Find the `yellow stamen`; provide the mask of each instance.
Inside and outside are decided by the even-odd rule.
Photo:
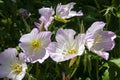
[[[17,63],[11,66],[11,67],[15,74],[20,74],[18,73],[22,72],[22,66],[19,64]]]
[[[38,40],[34,40],[31,42],[31,46],[34,51],[38,50],[40,48],[41,44],[42,43]]]
[[[77,51],[74,49],[70,49],[69,51],[68,49],[68,54],[75,54]]]

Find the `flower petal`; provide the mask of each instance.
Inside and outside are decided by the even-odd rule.
[[[76,3],[72,2],[70,3],[69,3],[65,5],[61,5],[61,3],[57,5],[56,12],[56,14],[60,16],[60,17],[64,17],[64,16],[69,14],[69,11],[73,8]]]
[[[48,30],[49,25],[51,24],[54,18],[52,17],[47,18],[43,16],[42,16],[39,18],[40,22],[43,22],[45,30]]]
[[[47,51],[47,53],[55,53],[56,52],[57,42],[51,42],[46,49]]]
[[[77,43],[76,43],[78,46],[77,45],[78,49],[78,55],[82,55],[85,49],[85,45],[84,47],[85,41],[85,34],[78,34],[75,39],[77,40]]]
[[[73,9],[75,4],[77,3],[72,2],[70,3],[69,3],[65,5],[61,5],[61,3],[57,5],[56,12],[56,21],[58,16],[59,20],[58,18],[59,21],[61,19],[59,18],[66,19],[76,16],[82,16],[83,15],[82,11],[79,11],[78,13],[75,11],[71,11],[71,9]]]
[[[68,19],[69,18],[76,16],[82,16],[83,14],[81,10],[77,13],[76,11],[70,11],[67,17],[66,15],[64,18]]]
[[[109,56],[109,53],[100,51],[96,51],[97,55],[98,55],[105,59],[106,60],[108,60]]]
[[[41,24],[40,23],[34,22],[34,24],[39,30],[41,26]]]
[[[56,37],[57,42],[63,43],[66,42],[72,42],[74,38],[74,36],[76,33],[74,30],[70,29],[64,29],[64,31],[61,27],[57,32]]]
[[[103,29],[103,28],[105,25],[105,23],[101,21],[97,21],[93,23],[90,28],[89,27],[86,33],[86,35],[90,35],[88,34],[94,35],[94,33],[98,30]]]
[[[33,28],[31,32],[22,36],[19,41],[22,42],[28,43],[32,40],[30,39],[34,39],[34,37],[38,34],[39,30],[37,28]]]
[[[19,43],[19,46],[26,55],[32,55],[32,51],[29,43]]]
[[[105,31],[99,30],[98,34],[102,35],[101,36],[101,40],[102,38],[101,43],[96,44],[95,48],[94,46],[95,50],[97,50],[108,51],[113,49],[115,45],[114,38],[115,40],[116,36],[113,32],[109,31]]]
[[[4,65],[5,64],[9,64],[7,65],[11,64],[8,62],[14,63],[12,62],[16,61],[16,58],[14,57],[16,57],[18,53],[16,49],[14,48],[9,48],[4,51],[5,52],[0,53],[0,64]]]
[[[74,54],[66,56],[65,55],[61,55],[58,53],[52,53],[54,54],[50,54],[50,56],[54,61],[58,62],[62,62],[70,59],[76,56],[78,56]]]
[[[51,8],[47,8],[43,7],[44,8],[39,9],[39,15],[40,13],[42,17],[43,16],[48,19],[53,15],[54,15],[55,12],[54,11],[52,8],[51,6]]]
[[[61,54],[63,53],[59,52],[57,53],[56,51],[57,47],[56,49],[57,45],[57,42],[51,42],[47,48],[46,49],[52,59],[57,62],[60,62],[68,60],[78,55],[75,54],[71,55],[66,55],[68,56]]]
[[[4,66],[0,65],[0,78],[4,78],[5,77],[9,74],[10,70],[11,69],[7,66],[6,66],[2,65]]]
[[[52,33],[49,31],[42,31],[44,32],[40,32],[37,37],[37,39],[40,39],[43,43],[44,46],[43,47],[49,46],[47,45],[51,42],[51,38],[50,40]]]

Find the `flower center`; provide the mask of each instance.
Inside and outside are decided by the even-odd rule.
[[[38,50],[40,48],[41,44],[42,43],[38,40],[34,40],[31,42],[31,46],[34,51]]]
[[[77,51],[75,49],[71,49],[67,51],[69,52],[66,54],[75,54]]]
[[[13,70],[15,74],[20,74],[18,73],[22,72],[22,66],[20,64],[16,63],[17,64],[12,65],[12,70]]]
[[[96,47],[97,45],[98,44],[102,42],[102,36],[97,32],[95,35],[95,37],[94,42],[92,48]]]

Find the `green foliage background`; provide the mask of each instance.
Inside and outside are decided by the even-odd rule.
[[[24,34],[28,33],[31,29],[35,27],[34,22],[38,22],[40,15],[37,10],[43,7],[51,7],[51,6],[55,9],[58,3],[66,4],[70,2],[75,2],[77,3],[74,8],[74,10],[79,11],[81,8],[82,12],[83,10],[84,16],[80,17],[75,17],[70,19],[71,21],[65,24],[60,22],[55,21],[51,26],[49,30],[55,33],[57,29],[61,27],[74,29],[77,33],[85,32],[91,24],[95,21],[103,21],[106,23],[105,30],[109,30],[115,32],[117,36],[115,40],[116,44],[115,48],[111,51],[109,51],[110,55],[110,57],[108,61],[106,61],[103,59],[90,52],[86,51],[85,54],[80,57],[77,57],[77,58],[74,64],[70,67],[69,66],[70,61],[60,62],[62,63],[57,63],[53,61],[49,58],[42,64],[37,63],[33,64],[28,63],[28,69],[25,77],[23,80],[73,80],[120,80],[120,0],[16,0],[16,2],[12,2],[12,0],[0,0],[0,51],[2,51],[7,48],[12,47],[17,47],[19,42],[20,37]],[[25,19],[20,15],[18,9],[22,8],[27,9],[30,14],[28,18],[26,19]],[[54,37],[53,35],[53,39],[54,41]]]

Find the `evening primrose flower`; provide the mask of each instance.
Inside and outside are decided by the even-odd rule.
[[[22,49],[26,56],[26,61],[29,62],[35,63],[37,61],[41,63],[46,59],[47,59],[49,55],[47,54],[46,53],[45,49],[51,41],[50,39],[51,35],[51,32],[47,31],[45,31],[39,32],[37,28],[35,28],[29,33],[24,35],[20,38],[20,42],[21,42],[19,45],[20,48]]]
[[[53,10],[51,6],[51,8],[47,8],[43,7],[44,8],[39,9],[39,14],[41,14],[41,18],[40,16],[39,21],[40,23],[35,22],[34,24],[39,28],[37,29],[39,29],[44,26],[45,30],[48,30],[49,25],[50,25],[54,18],[53,16],[54,14],[54,10]]]
[[[114,48],[115,44],[114,40],[116,37],[115,33],[114,33],[110,31],[103,31],[103,27],[105,26],[105,23],[101,21],[96,21],[96,23],[95,21],[87,31],[86,34],[86,45],[89,50],[95,53],[100,56],[106,60],[108,60],[109,56],[109,53],[105,51],[113,50],[112,49]]]
[[[13,80],[22,80],[25,75],[27,67],[26,63],[25,63],[23,58],[25,57],[23,56],[21,52],[19,55],[19,57],[16,57],[18,54],[17,50],[14,48],[9,48],[7,49],[3,52],[0,53],[0,78],[1,78],[7,77]]]
[[[77,35],[74,39],[74,37],[76,33],[74,30],[70,29],[64,29],[60,28],[57,32],[56,37],[56,41],[58,42],[51,42],[47,48],[46,47],[47,52],[51,55],[50,56],[54,61],[59,62],[65,61],[77,56],[79,56],[83,54],[85,48],[84,45],[84,39],[85,35],[83,34],[81,34]]]
[[[70,10],[73,9],[75,4],[77,3],[72,2],[70,3],[69,3],[65,5],[61,5],[61,3],[57,5],[55,19],[57,20],[65,23],[70,21],[65,19],[68,19],[75,16],[82,16],[83,14],[81,10],[79,12],[73,11]]]

